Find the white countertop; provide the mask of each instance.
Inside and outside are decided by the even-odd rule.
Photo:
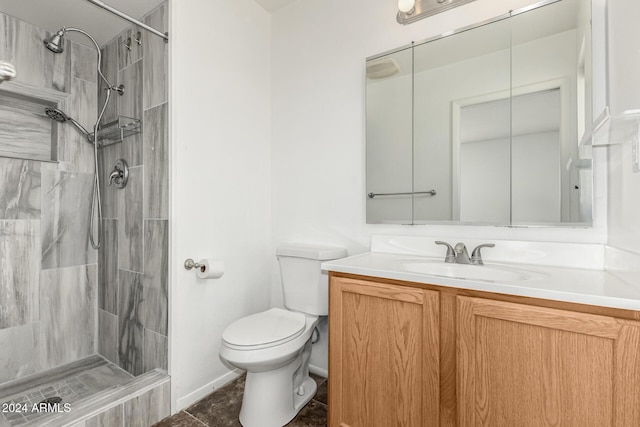
[[[412,254],[372,252],[362,254],[322,263],[322,270],[391,279],[465,289],[537,298],[640,311],[640,289],[602,269],[598,270],[579,268],[570,268],[500,262],[486,262],[487,265],[513,267],[532,271],[534,277],[527,280],[508,282],[498,282],[464,279],[432,275],[407,271],[403,266],[404,263],[416,260],[444,261],[444,257],[423,257]],[[479,268],[483,266],[473,266]]]

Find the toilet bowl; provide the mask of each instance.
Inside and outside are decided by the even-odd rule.
[[[311,336],[318,321],[317,317],[275,308],[261,313],[243,318],[228,327],[224,333],[220,356],[230,364],[247,371],[240,420],[241,424],[246,427],[280,427],[292,420],[299,411],[315,394],[317,386],[314,380],[308,376],[308,362],[311,352]],[[266,332],[267,338],[260,338],[260,332]],[[251,332],[247,328],[252,325],[257,328]]]
[[[277,249],[281,271],[285,305],[286,309],[275,308],[239,319],[227,327],[223,333],[220,357],[231,365],[247,371],[239,422],[245,427],[282,427],[294,418],[300,410],[316,394],[317,384],[309,375],[309,363],[312,346],[311,338],[320,316],[328,314],[327,294],[328,276],[322,274],[320,267],[321,261],[336,259],[346,256],[346,249],[313,245],[285,245]]]

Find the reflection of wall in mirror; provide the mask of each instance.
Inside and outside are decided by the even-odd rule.
[[[558,223],[561,219],[560,188],[560,97],[559,88],[520,96],[467,106],[461,109],[460,118],[461,131],[460,162],[460,220],[465,221],[501,223],[513,222],[534,224],[539,223]],[[496,116],[508,116],[510,108],[514,113],[514,117],[529,118],[504,125],[491,119]]]
[[[412,86],[411,75],[402,69],[403,73],[379,80],[367,79],[367,163],[367,179],[366,186],[367,192],[386,193],[412,192],[412,115],[411,106]],[[412,223],[412,200],[410,195],[404,196],[383,196],[366,199],[366,217],[368,223]],[[404,51],[394,55],[410,55],[410,51]]]
[[[591,99],[591,74],[590,33],[581,22],[580,12],[577,29],[519,45],[513,47],[513,87],[525,86],[532,82],[549,80],[555,78],[565,78],[569,82],[563,89],[568,100],[563,101],[562,118],[565,123],[561,136],[560,179],[561,216],[557,222],[571,223],[592,222],[592,182],[584,178],[591,175],[590,151],[579,147],[578,111],[587,115],[587,122],[591,113],[591,103],[587,102],[584,107],[578,108],[578,84],[584,85],[584,101]],[[521,224],[534,224],[538,222],[514,216],[513,222]],[[580,63],[585,65],[581,82],[578,76]],[[538,65],[544,63],[544,68]]]
[[[419,221],[455,220],[452,210],[452,187],[451,110],[452,100],[476,96],[488,92],[508,91],[510,86],[509,71],[509,51],[500,51],[418,73],[415,77],[416,96],[414,102],[415,107],[414,142],[414,180],[416,188],[435,188],[439,194],[431,199],[415,199],[415,218]]]
[[[460,218],[452,207],[456,205],[451,197],[459,197],[452,185],[452,171],[450,167],[453,163],[451,147],[441,141],[451,141],[452,101],[502,92],[508,93],[512,83],[509,66],[512,59],[518,68],[513,71],[513,86],[523,86],[559,78],[568,79],[569,90],[575,87],[576,77],[575,29],[513,47],[513,59],[508,51],[497,52],[420,73],[415,76],[416,92],[429,95],[415,97],[416,114],[415,131],[415,188],[432,186],[437,182],[439,205],[433,200],[416,200],[416,220],[437,220],[448,219],[509,224],[509,217],[502,208],[492,219],[489,210],[498,206],[485,205],[485,214],[476,219],[472,217]],[[564,113],[575,120],[575,103],[571,103],[569,111]],[[565,140],[575,141],[576,130],[569,130]],[[511,117],[507,111],[503,121],[508,127]]]

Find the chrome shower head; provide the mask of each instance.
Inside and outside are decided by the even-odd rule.
[[[53,35],[43,41],[44,45],[51,51],[55,53],[62,53],[64,50],[64,41],[65,29],[63,28],[58,31]]]
[[[63,112],[61,110],[48,107],[45,110],[46,115],[50,118],[60,123],[63,123],[69,120],[69,117]]]
[[[77,130],[85,136],[90,143],[93,143],[93,139],[92,134],[87,131],[82,125],[72,118],[67,115],[62,111],[48,106],[45,110],[46,115],[51,119],[56,121],[60,123],[70,122]]]

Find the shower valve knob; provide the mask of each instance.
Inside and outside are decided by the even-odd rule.
[[[109,186],[114,185],[118,188],[124,188],[127,184],[129,176],[129,169],[127,163],[124,159],[119,159],[114,166],[113,171],[109,175],[108,184]]]

